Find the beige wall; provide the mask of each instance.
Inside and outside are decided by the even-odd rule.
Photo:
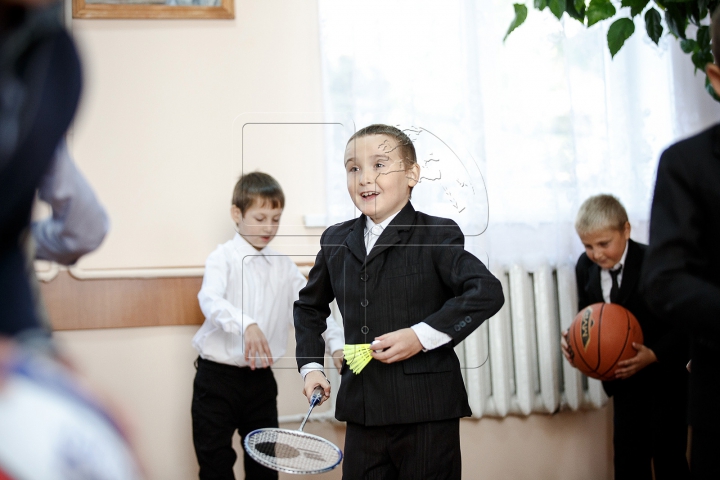
[[[228,214],[231,187],[242,169],[236,118],[246,112],[276,112],[284,119],[287,112],[317,112],[322,110],[317,8],[314,1],[238,0],[235,21],[73,20],[71,25],[84,59],[85,87],[81,109],[70,137],[71,150],[110,212],[113,230],[100,250],[82,261],[79,270],[111,274],[119,269],[167,269],[201,266],[210,250],[233,234]],[[191,441],[190,404],[195,353],[189,344],[196,327],[172,326],[58,332],[57,336],[82,370],[117,402],[134,424],[138,443],[152,479],[196,479],[197,468]],[[609,479],[609,413],[605,410],[523,418],[468,420],[462,423],[465,479]],[[277,176],[289,197],[281,232],[306,235],[275,242],[285,254],[314,254],[319,231],[302,227],[302,214],[325,212],[321,133],[312,127],[280,128],[260,131],[247,144],[246,170],[260,168]],[[303,412],[299,378],[291,367],[278,370],[281,414]],[[307,428],[342,443],[342,428],[316,422]],[[340,478],[337,471],[326,478]]]

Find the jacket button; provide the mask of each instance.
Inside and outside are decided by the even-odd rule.
[[[466,322],[465,321],[461,321],[459,325],[460,325],[461,328],[466,326]]]
[[[458,326],[457,323],[454,327],[455,331],[459,332],[461,328],[459,324]]]
[[[465,322],[470,323],[472,322],[472,318],[470,316],[466,316],[465,318]]]
[[[369,303],[367,299],[365,299],[361,301],[361,305],[362,307],[366,307],[368,304]]]
[[[369,327],[365,326],[364,325],[361,329],[361,333],[364,334],[368,334],[369,332]]]
[[[366,273],[364,273],[360,275],[361,282],[362,281],[367,281],[369,277]]]

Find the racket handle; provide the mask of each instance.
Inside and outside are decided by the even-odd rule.
[[[310,402],[311,408],[319,404],[324,395],[324,388],[318,385],[314,390],[311,396]]]

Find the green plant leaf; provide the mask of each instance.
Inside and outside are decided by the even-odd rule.
[[[703,26],[698,29],[696,37],[698,45],[702,49],[709,48],[710,44],[710,34],[708,26]]]
[[[707,64],[713,62],[713,57],[709,50],[700,50],[693,53],[691,58],[693,63],[695,67],[695,71],[700,70],[704,71]]]
[[[697,42],[695,40],[689,39],[685,39],[680,41],[680,46],[683,52],[687,54],[689,54],[697,50],[699,50],[699,46]]]
[[[534,7],[540,11],[544,10],[548,5],[548,0],[534,0]]]
[[[661,23],[661,16],[659,12],[653,8],[650,8],[645,15],[645,22],[646,30],[648,35],[653,41],[657,45],[662,34],[663,30]]]
[[[690,4],[691,18],[692,23],[700,27],[701,25],[701,21],[707,17],[709,12],[713,11],[713,10],[717,3],[712,0],[695,0]]]
[[[666,6],[665,17],[666,23],[671,33],[677,38],[685,39],[686,37],[685,33],[688,23],[688,13],[685,4],[671,3],[667,3]]]
[[[560,20],[566,9],[566,0],[549,0],[549,7],[552,13]]]
[[[584,0],[574,0],[576,1],[568,0],[566,11],[570,17],[575,19],[579,21],[584,24],[585,14],[586,13]]]
[[[591,0],[587,10],[588,26],[589,27],[600,21],[610,18],[616,14],[616,10],[610,0]]]
[[[715,101],[720,102],[720,98],[715,91],[711,83],[710,82],[709,78],[706,74],[705,83],[705,88],[706,90],[711,96]]]
[[[515,16],[511,23],[505,36],[503,40],[504,43],[511,32],[524,23],[527,17],[527,7],[522,4],[514,4]]]
[[[614,57],[624,44],[627,39],[634,33],[635,29],[634,22],[628,18],[622,18],[615,21],[609,28],[607,36],[608,46],[612,57]]]
[[[621,7],[631,7],[631,16],[634,17],[638,15],[642,12],[649,2],[649,0],[622,0]]]

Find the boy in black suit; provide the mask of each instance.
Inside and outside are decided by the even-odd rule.
[[[652,462],[656,479],[681,480],[689,477],[686,453],[687,426],[685,421],[687,376],[684,366],[687,360],[687,347],[683,334],[671,330],[669,326],[652,314],[638,288],[638,284],[646,246],[630,239],[631,228],[625,209],[613,195],[597,195],[586,200],[581,206],[576,219],[576,230],[586,250],[579,258],[576,267],[579,311],[595,302],[616,303],[623,306],[635,315],[643,331],[644,345],[632,343],[637,353],[633,358],[618,363],[614,380],[602,382],[607,394],[614,397],[614,433],[613,438],[615,479],[652,479]],[[573,359],[566,342],[567,329],[561,340],[564,356],[572,365]]]
[[[331,389],[322,371],[323,342],[321,336],[331,300],[336,299],[343,318],[346,344],[368,344],[375,339],[373,359],[358,375],[344,365],[337,399],[336,418],[347,422],[343,479],[461,479],[459,418],[471,414],[454,346],[500,309],[504,301],[500,283],[477,258],[464,249],[464,235],[453,221],[416,212],[409,201],[411,192],[418,181],[420,170],[412,143],[400,129],[384,125],[372,125],[353,134],[347,145],[345,156],[348,192],[362,216],[327,228],[321,239],[321,249],[294,309],[298,366],[305,380],[306,397],[320,384],[328,397]]]
[[[720,124],[716,124],[703,132],[672,145],[662,155],[659,163],[651,213],[650,240],[643,276],[643,284],[648,296],[649,304],[658,315],[689,332],[691,363],[689,398],[689,419],[692,430],[690,465],[693,479],[720,479],[720,464],[717,457],[720,450],[720,411],[717,406],[720,395],[720,251],[717,245],[720,233]],[[712,16],[712,46],[715,63],[706,66],[706,73],[715,92],[720,93],[720,10],[716,9]]]

